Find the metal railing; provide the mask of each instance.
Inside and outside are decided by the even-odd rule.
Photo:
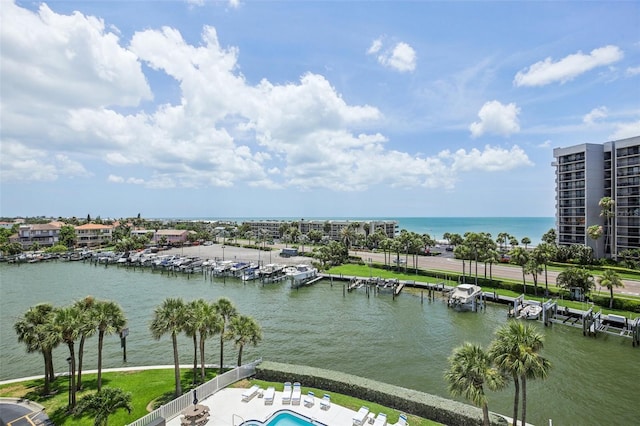
[[[231,384],[248,377],[255,375],[256,366],[263,360],[259,359],[254,362],[237,367],[218,376],[194,389],[198,398],[201,400],[205,399]],[[186,408],[193,403],[193,391],[192,391],[175,399],[128,425],[129,426],[145,426],[157,419],[162,418],[169,420],[177,416]]]

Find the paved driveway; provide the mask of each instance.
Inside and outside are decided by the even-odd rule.
[[[12,398],[0,398],[0,426],[22,426],[45,425],[54,425],[50,421],[48,417],[44,412],[44,408],[40,405],[27,400],[23,400]]]

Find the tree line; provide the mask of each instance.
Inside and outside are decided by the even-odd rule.
[[[182,333],[193,340],[193,380],[195,385],[197,380],[204,383],[205,377],[205,343],[208,338],[219,336],[219,360],[218,375],[224,370],[224,345],[226,341],[232,341],[238,349],[237,366],[242,365],[242,356],[244,347],[249,344],[256,345],[262,340],[262,331],[260,326],[252,317],[240,314],[237,309],[229,299],[223,297],[214,302],[208,302],[202,298],[187,302],[179,298],[166,298],[154,311],[153,318],[150,325],[150,330],[153,337],[158,340],[168,334],[171,339],[173,352],[175,381],[175,397],[182,395],[178,347],[177,338]],[[200,363],[199,378],[198,374],[198,354]]]

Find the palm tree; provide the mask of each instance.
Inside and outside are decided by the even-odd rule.
[[[226,333],[227,329],[227,325],[231,319],[237,315],[237,311],[235,307],[229,299],[225,298],[219,298],[213,305],[216,314],[220,316],[221,323],[220,332],[220,356],[219,373],[221,373],[223,369],[224,351],[224,341],[228,339]]]
[[[555,246],[551,244],[545,242],[540,244],[533,250],[532,255],[544,268],[545,282],[545,295],[548,295],[548,275],[547,266],[550,261],[553,257],[553,254],[555,250]]]
[[[242,365],[242,357],[243,349],[246,344],[253,344],[255,347],[262,339],[262,331],[258,323],[252,317],[241,315],[239,315],[232,318],[229,324],[228,333],[238,349],[238,357],[237,364],[238,366]]]
[[[73,303],[75,307],[78,308],[82,316],[79,333],[80,337],[78,348],[78,366],[77,381],[76,385],[78,390],[82,390],[82,371],[83,365],[84,345],[87,338],[95,334],[96,329],[96,325],[93,319],[92,311],[95,304],[95,298],[91,296],[88,296]]]
[[[521,240],[521,242],[524,246],[525,250],[527,249],[529,244],[531,244],[531,239],[528,237],[523,237]]]
[[[102,391],[92,394],[86,396],[81,399],[78,404],[75,411],[77,414],[84,413],[88,413],[94,417],[94,426],[108,426],[108,417],[122,408],[126,410],[130,413],[133,409],[131,401],[132,397],[130,392],[124,392],[122,389],[105,387]]]
[[[464,343],[461,347],[455,348],[452,355],[449,359],[449,368],[445,373],[445,379],[448,383],[449,392],[454,396],[462,396],[470,401],[476,406],[481,407],[483,414],[483,424],[486,426],[490,425],[489,420],[488,399],[484,389],[485,384],[491,390],[498,390],[505,386],[505,380],[498,370],[492,366],[491,358],[488,355],[481,347],[468,343]]]
[[[538,260],[535,256],[531,256],[527,262],[524,267],[525,272],[531,274],[533,279],[534,287],[534,295],[538,296],[537,295],[538,277],[542,272],[542,267]]]
[[[613,288],[616,287],[624,287],[624,283],[619,276],[615,271],[610,269],[606,269],[603,273],[598,279],[599,284],[608,288],[610,292],[610,298],[609,309],[613,308],[613,299],[614,301]]]
[[[523,290],[526,295],[526,276],[525,267],[529,260],[530,256],[528,251],[521,247],[516,247],[510,251],[511,258],[512,262],[513,262],[521,266],[522,271],[523,285]]]
[[[175,391],[174,396],[178,398],[182,393],[180,378],[180,371],[177,338],[178,333],[182,331],[185,319],[185,304],[181,298],[166,298],[162,304],[155,309],[153,319],[150,326],[150,330],[154,339],[159,340],[164,334],[171,333],[173,348],[175,383]]]
[[[92,312],[93,316],[93,320],[96,325],[98,333],[98,362],[97,385],[97,391],[100,392],[102,388],[102,363],[103,343],[105,334],[111,334],[120,332],[126,324],[126,318],[121,308],[117,303],[110,301],[100,301],[96,303]]]
[[[76,370],[75,343],[80,334],[81,327],[83,319],[83,315],[80,309],[73,305],[71,306],[58,309],[55,314],[54,325],[62,342],[66,344],[69,350],[69,356],[68,360],[70,364],[70,386],[69,409],[73,409],[76,404]]]
[[[603,230],[602,226],[598,225],[593,225],[587,228],[587,233],[590,238],[593,239],[596,245],[595,254],[596,252],[596,258],[599,254],[598,249],[598,240],[603,234]]]
[[[604,197],[598,202],[601,209],[600,217],[605,217],[606,221],[607,231],[605,235],[605,245],[609,250],[609,254],[612,255],[613,253],[613,248],[612,229],[612,220],[615,216],[615,201],[610,197]]]
[[[54,328],[54,321],[55,309],[52,304],[44,303],[29,308],[27,312],[14,324],[14,329],[18,336],[18,341],[26,344],[28,353],[37,352],[41,352],[43,356],[44,366],[44,383],[43,394],[47,396],[50,392],[50,384],[55,378],[53,366],[52,350],[60,344],[60,339],[59,335]]]
[[[522,386],[522,415],[521,424],[526,424],[526,387],[527,379],[546,378],[551,367],[550,362],[538,353],[543,347],[544,339],[542,334],[538,332],[536,327],[516,320],[511,320],[496,331],[496,338],[492,343],[489,351],[489,355],[499,369],[505,373],[511,375],[514,381],[515,390],[513,418],[513,426],[517,426],[520,385]]]

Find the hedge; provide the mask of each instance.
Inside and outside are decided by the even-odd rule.
[[[375,403],[410,414],[452,426],[461,425],[483,425],[482,409],[456,401],[413,390],[379,382],[344,373],[311,367],[264,361],[256,367],[256,378],[262,380],[273,382],[300,382],[306,386],[346,395]],[[504,418],[496,414],[490,413],[491,425],[507,425],[508,423]]]

